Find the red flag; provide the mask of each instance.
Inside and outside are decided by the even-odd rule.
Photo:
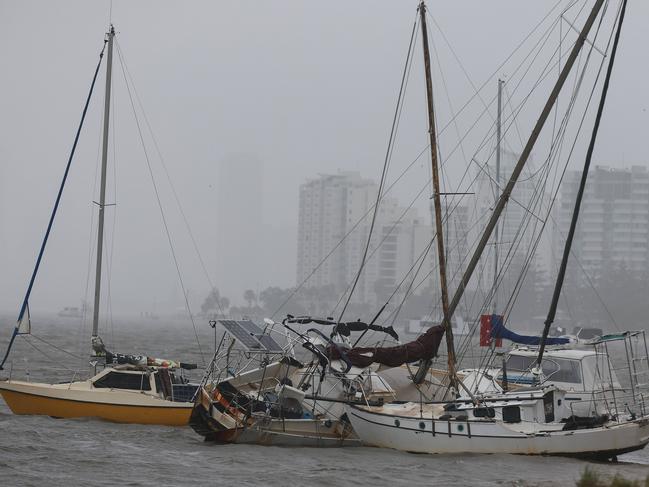
[[[481,315],[480,322],[481,322],[480,331],[480,341],[479,345],[482,347],[490,346],[492,341],[491,333],[492,327],[492,316],[498,316],[496,315]],[[495,344],[496,347],[502,347],[502,338],[497,338]]]

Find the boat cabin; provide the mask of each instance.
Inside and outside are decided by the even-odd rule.
[[[573,349],[546,350],[542,363],[542,373],[541,380],[543,384],[551,384],[567,392],[565,399],[567,405],[573,409],[576,416],[589,416],[598,413],[605,394],[615,390],[621,391],[622,387],[610,362],[608,355],[591,350]],[[535,378],[531,371],[536,362],[538,351],[532,348],[519,348],[511,351],[508,355],[506,362],[506,375],[504,369],[499,370],[498,379],[501,384],[506,380],[508,384],[521,385],[533,385]]]
[[[621,388],[620,384],[606,354],[596,352],[592,350],[568,349],[546,350],[542,363],[542,382],[547,383],[552,383],[567,391],[590,392],[614,387]],[[531,370],[536,362],[538,351],[530,348],[519,348],[509,352],[506,362],[507,382],[515,384],[531,384],[535,381]],[[504,379],[502,370],[498,379]]]
[[[98,389],[115,389],[129,391],[137,391],[158,396],[176,402],[191,402],[197,389],[197,385],[188,383],[187,379],[172,369],[164,368],[145,368],[134,366],[105,368],[91,379],[92,387]]]

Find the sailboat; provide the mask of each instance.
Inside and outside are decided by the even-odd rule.
[[[545,352],[549,330],[554,318],[562,285],[600,119],[602,113],[626,7],[626,0],[622,2],[619,16],[616,21],[616,32],[594,128],[586,158],[581,184],[551,304],[542,334],[527,366],[531,380],[530,387],[504,388],[490,376],[478,370],[471,379],[474,384],[490,386],[470,390],[467,379],[460,379],[455,369],[452,333],[450,319],[496,226],[509,197],[571,69],[605,1],[596,0],[520,157],[508,182],[502,191],[480,240],[465,270],[453,299],[448,301],[445,290],[443,239],[439,208],[435,200],[443,312],[443,330],[446,334],[448,350],[448,372],[452,395],[450,400],[431,402],[403,402],[378,405],[349,404],[347,412],[356,433],[365,444],[419,453],[482,453],[549,454],[610,459],[624,453],[644,448],[649,442],[649,417],[638,379],[640,365],[647,363],[645,333],[638,332],[600,337],[591,343],[593,360],[604,359],[602,370],[595,366],[587,371],[606,379],[591,392],[592,398],[575,397],[563,381],[574,381],[567,374],[555,376],[556,382],[545,363],[572,355],[569,351]],[[435,175],[436,165],[433,110],[426,28],[426,7],[423,1],[419,5],[424,49],[435,198],[439,193]],[[629,390],[623,390],[615,377],[608,354],[608,343],[623,341],[627,355],[630,383]],[[574,406],[589,400],[592,406],[580,409]],[[629,355],[629,349],[645,352],[639,356]],[[578,364],[584,354],[572,353]],[[353,349],[346,354],[351,358],[357,357]],[[598,406],[594,400],[596,393],[602,400]],[[420,365],[420,371],[430,365],[424,361]]]
[[[196,402],[189,425],[206,440],[224,443],[246,443],[281,446],[307,446],[328,447],[357,446],[361,444],[344,413],[345,404],[362,390],[364,398],[373,403],[396,397],[395,391],[372,370],[366,367],[355,367],[349,362],[341,345],[315,328],[299,331],[301,325],[335,326],[339,332],[348,336],[351,332],[371,329],[396,337],[392,327],[382,327],[359,322],[337,323],[333,321],[291,316],[278,323],[266,318],[265,325],[259,326],[251,320],[216,320],[212,324],[223,328],[224,332],[196,396]],[[340,357],[333,358],[326,352],[329,346],[340,351]]]
[[[9,345],[0,365],[0,370],[4,369],[15,339],[19,336],[31,334],[29,299],[54,220],[105,51],[107,55],[106,80],[103,121],[103,140],[98,224],[92,335],[91,340],[92,350],[91,363],[94,367],[95,375],[86,380],[75,381],[53,384],[16,380],[11,377],[0,381],[0,394],[14,413],[24,415],[44,415],[60,418],[94,417],[115,422],[180,426],[188,423],[193,404],[192,400],[197,386],[188,383],[183,374],[184,369],[195,369],[197,365],[139,355],[129,355],[114,353],[106,349],[99,334],[99,313],[100,307],[104,221],[109,131],[112,64],[115,30],[112,24],[106,35],[67,166],[22,306]],[[105,365],[104,369],[97,373],[98,365]]]

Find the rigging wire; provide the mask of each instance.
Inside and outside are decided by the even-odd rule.
[[[371,205],[366,211],[354,224],[350,229],[336,244],[320,261],[308,275],[293,289],[289,295],[277,308],[272,314],[270,318],[274,318],[276,315],[324,264],[329,258],[345,241],[374,209],[376,205]],[[425,146],[418,154],[391,184],[387,188],[384,192],[382,198],[386,197],[394,187],[428,150],[428,146]]]
[[[544,228],[549,218],[551,218],[551,212],[553,205],[557,198],[559,189],[568,165],[572,155],[592,99],[604,62],[604,57],[600,64],[600,66],[585,108],[569,154],[564,167],[560,181],[556,188],[555,194],[550,203],[547,211],[547,215],[537,238],[528,256],[528,260],[525,265],[523,272],[519,278],[519,283],[523,279],[529,269],[529,265],[539,243]],[[587,58],[587,60],[583,67],[581,76],[577,77],[578,82],[576,83],[564,120],[565,120],[572,111],[579,89],[581,86],[592,51],[592,46]],[[484,365],[485,369],[491,361],[493,355],[493,351],[485,357],[483,363],[480,367]],[[520,285],[512,296],[508,305],[515,299],[514,295],[517,297],[521,290]],[[559,131],[562,141],[566,131],[564,122],[562,122],[563,128]],[[596,33],[596,37],[601,27],[603,16],[602,14]],[[511,309],[505,311],[506,317],[506,321]],[[468,342],[465,349],[469,347]],[[557,146],[553,142],[553,147]],[[473,329],[475,332],[476,325]]]
[[[194,235],[181,203],[179,197],[158,143],[157,139],[150,123],[142,102],[128,67],[122,50],[117,42],[121,55],[124,59],[124,68],[132,86],[134,95],[143,116],[144,120],[165,174],[186,229],[189,236],[205,277],[212,291],[217,290],[210,276]],[[225,315],[220,301],[216,300],[218,308],[222,315]]]
[[[416,202],[428,187],[431,180],[429,179],[423,186],[407,207],[403,210],[401,214],[393,223],[388,232],[384,233],[383,237],[379,243],[373,249],[367,258],[369,262],[375,254],[381,247],[387,238],[391,235],[393,231],[401,222],[413,207]],[[334,307],[330,314],[333,315],[340,304],[349,291],[352,285],[351,281]]]
[[[354,225],[322,259],[314,268],[289,294],[271,315],[272,319],[283,308],[325,263],[329,258],[370,213],[375,209],[372,205],[365,213]],[[483,83],[478,89],[480,92],[488,83],[527,41],[544,23],[561,2],[561,0],[559,0],[550,10],[519,43],[515,48],[496,69]],[[384,193],[384,197],[394,186],[411,168],[417,161],[428,149],[428,144],[388,188]],[[439,130],[440,136],[469,105],[479,93],[474,93],[464,104],[451,120]],[[484,114],[484,110],[467,132],[467,135],[477,124]],[[555,20],[553,24],[543,33],[541,39],[544,38],[552,27],[559,20]],[[457,148],[457,145],[454,150],[447,156],[450,157]],[[520,69],[520,65],[514,72],[514,74]],[[571,6],[575,4],[579,0],[575,0]],[[496,97],[490,102],[493,103]],[[442,168],[445,162],[442,161]]]
[[[483,110],[483,111],[478,118],[465,134],[464,137],[460,138],[459,142],[456,145],[446,158],[446,159],[442,160],[442,168],[443,168],[448,159],[458,148],[458,147],[462,148],[462,143],[463,141],[477,124],[477,123],[488,110],[488,106],[487,109]],[[444,126],[440,132],[440,135],[447,128],[456,120],[458,113]],[[514,74],[519,70],[522,65],[521,63],[516,69],[514,72]],[[539,45],[538,44],[542,41],[537,42],[537,43],[535,47]],[[527,97],[522,104],[520,105],[523,105],[527,99]],[[340,302],[340,299],[339,302],[334,309],[337,308],[337,307]],[[524,58],[526,59],[530,56],[529,55]],[[475,95],[470,99],[471,101],[475,96]],[[430,147],[428,146],[427,146],[425,150],[426,150]],[[463,108],[467,106],[467,104],[465,104]],[[545,41],[542,45],[542,46],[545,45]],[[460,199],[460,201],[463,197],[463,195]],[[547,43],[547,39],[546,37],[546,41]],[[465,174],[466,176],[466,172],[465,170]],[[326,259],[328,256],[324,258]],[[534,60],[536,57],[535,55]],[[492,76],[490,77],[493,77],[493,73]],[[492,102],[493,104],[493,99]],[[463,178],[464,180],[464,175]]]
[[[95,249],[96,239],[93,238],[95,225],[95,206],[93,199],[97,191],[100,161],[101,162],[102,131],[98,131],[97,137],[97,152],[95,164],[95,171],[93,181],[93,187],[89,197],[90,219],[88,242],[88,251],[85,282],[84,299],[82,305],[82,315],[79,324],[77,335],[78,342],[76,347],[80,355],[82,348],[86,347],[83,337],[85,337],[88,326],[88,306],[87,306],[90,287],[90,278],[92,271],[92,259]],[[79,366],[85,366],[85,363]]]
[[[591,278],[589,274],[583,265],[578,255],[571,248],[571,256],[578,265],[593,292],[594,292],[598,300],[613,324],[618,331],[621,331],[621,328],[615,319],[598,291]],[[565,240],[565,235],[560,228],[556,221],[552,215],[550,215],[554,230],[559,232],[559,233]]]
[[[538,365],[541,366],[546,340],[550,326],[554,318],[564,279],[573,239],[577,223],[584,190],[587,180],[588,173],[605,103],[621,30],[625,14],[627,2],[624,0],[621,4],[621,12],[619,16],[619,20],[614,28],[615,32],[615,38],[603,85],[602,92],[600,99],[592,132],[587,151],[583,170],[581,176],[579,188],[576,199],[570,227],[564,249],[561,263],[553,292],[553,296],[545,323],[537,360]],[[603,66],[604,62],[603,59],[600,68],[600,73]],[[591,45],[593,49],[595,40]]]
[[[60,347],[53,343],[47,340],[32,333],[30,336],[34,338],[56,350],[77,359],[85,359],[88,358],[80,354],[76,354],[61,347]]]
[[[117,50],[119,59],[127,89],[127,91],[138,131],[146,163],[152,184],[168,242],[183,294],[185,303],[192,325],[197,344],[202,361],[205,365],[206,362],[200,342],[193,314],[191,310],[187,293],[177,257],[171,236],[155,179],[140,124],[132,94],[128,81],[124,64],[124,60],[118,43]]]
[[[418,23],[415,17],[413,24],[407,55],[400,86],[394,115],[380,181],[377,193],[377,197],[365,247],[362,255],[361,262],[352,287],[348,295],[345,303],[339,315],[338,321],[341,322],[364,268],[368,251],[370,245],[377,216],[379,212],[379,208],[391,157],[393,143],[396,136],[396,131],[401,110],[404,90],[407,84],[409,70],[409,66],[412,55],[412,50]]]
[[[442,84],[457,137],[460,141],[459,144],[462,160],[466,163],[468,160],[461,137],[458,122],[450,95],[446,79],[435,40],[431,31],[431,42]],[[440,167],[443,187],[450,187],[450,183],[447,178],[446,163]],[[451,237],[448,227],[450,220],[447,215],[445,219],[445,225],[446,227],[444,231],[447,238]],[[445,250],[446,252],[445,259],[448,264],[450,254],[450,250],[449,246],[445,244]],[[448,214],[449,205],[448,195],[444,195],[444,201],[445,209]],[[445,160],[442,158],[441,139],[437,145],[440,156],[440,160]],[[426,10],[426,13],[433,23],[437,24],[429,10]],[[469,80],[473,89],[475,90],[474,84]],[[435,120],[436,125],[438,121],[438,117],[437,116]],[[465,301],[463,300],[461,304],[464,305]],[[465,74],[468,79],[468,75],[465,71]],[[452,51],[452,46],[449,46]],[[441,34],[445,37],[443,33]]]
[[[583,126],[589,108],[593,98],[597,83],[599,79],[606,59],[602,58],[594,83],[588,98],[587,103],[582,116],[565,165],[562,172],[553,197],[548,208],[548,216],[553,206],[558,196],[558,192],[568,167],[568,163],[571,159],[576,146],[577,140]],[[568,110],[572,110],[580,87],[583,81],[593,48],[592,44],[589,52],[580,77],[579,81],[574,90],[573,97],[570,102]],[[520,293],[520,288],[525,277],[523,274],[520,279],[520,285],[518,291],[509,299],[508,308],[512,307],[516,296]],[[596,30],[595,38],[597,38],[603,21],[603,14]],[[540,242],[540,234],[534,247],[534,253]],[[541,233],[546,225],[549,218],[547,216],[543,223]],[[609,36],[607,47],[607,52],[611,41]],[[526,275],[529,268],[529,262],[528,267],[524,273]]]
[[[26,343],[32,347],[43,356],[47,359],[53,363],[57,363],[66,370],[75,374],[78,372],[65,365],[60,363],[50,355],[45,352],[40,348],[33,343],[24,335],[19,335],[24,339],[25,343]]]
[[[71,165],[76,149],[81,131],[83,126],[103,57],[108,40],[105,38],[94,73],[89,91],[87,96],[71,150],[57,195],[54,206],[52,210],[48,224],[28,286],[19,314],[18,320],[11,337],[5,354],[0,364],[1,371],[8,357],[15,339],[19,334],[19,328],[25,312],[28,312],[28,302],[40,265],[49,237],[57,212],[68,176]]]
[[[521,48],[543,24],[547,20],[557,7],[564,0],[558,0],[550,10],[517,45],[511,52],[497,67],[487,79],[481,84],[477,90],[462,106],[455,116],[459,116],[471,103],[488,84],[492,81],[494,77]],[[541,40],[546,36],[549,30],[553,30],[555,24],[560,21],[557,18],[541,36]],[[448,120],[450,121],[440,129],[440,135],[449,126],[452,120]],[[572,4],[577,3],[578,0],[574,0]],[[533,50],[536,48],[536,44],[532,49]],[[524,62],[527,57],[523,60]]]

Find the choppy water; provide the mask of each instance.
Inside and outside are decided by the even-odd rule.
[[[499,455],[418,455],[373,448],[301,449],[236,445],[217,445],[205,443],[191,429],[114,424],[96,420],[58,420],[47,417],[14,416],[0,399],[0,486],[84,485],[101,486],[181,485],[294,486],[391,485],[573,485],[587,464],[607,475],[618,473],[630,478],[645,478],[649,473],[649,450],[621,456],[619,464],[600,464],[564,458]],[[115,328],[119,352],[138,352],[186,361],[200,360],[191,325],[170,327],[161,321],[135,325],[123,323]],[[21,339],[14,352],[14,375],[21,375],[27,367],[32,379],[69,380],[72,372],[61,370],[48,370],[48,360]],[[57,319],[46,325],[35,323],[35,333],[58,345],[77,343],[77,326],[63,326]],[[59,364],[73,367],[80,362],[56,352],[36,340],[34,344],[53,357],[61,358]],[[213,340],[210,328],[198,322],[202,346],[208,354]],[[4,327],[0,332],[0,345],[4,351],[10,320],[1,320]]]

